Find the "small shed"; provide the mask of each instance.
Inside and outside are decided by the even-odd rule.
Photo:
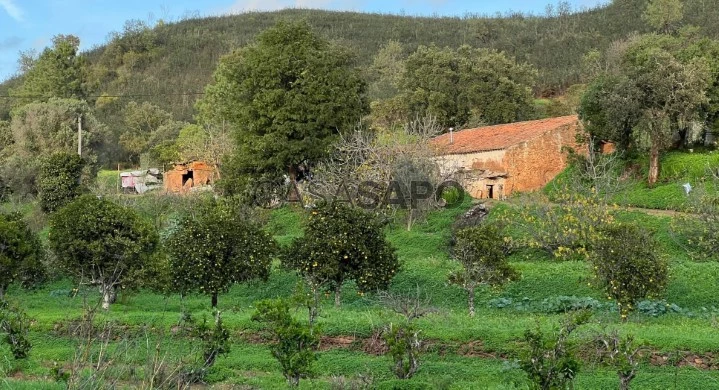
[[[120,172],[121,184],[122,189],[126,192],[135,192],[142,194],[150,190],[160,187],[162,182],[162,176],[158,168],[151,168],[149,169],[124,172]]]
[[[214,180],[214,169],[206,163],[201,161],[194,161],[186,163],[177,164],[170,170],[164,173],[164,186],[166,191],[171,192],[177,192],[182,193],[190,191],[191,189],[210,185]]]

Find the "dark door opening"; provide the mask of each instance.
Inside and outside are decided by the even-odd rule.
[[[193,180],[193,183],[194,185],[193,172],[192,170],[188,170],[187,173],[183,174],[182,177],[182,184],[184,187],[188,180]]]
[[[488,198],[490,199],[494,199],[494,185],[487,185]]]

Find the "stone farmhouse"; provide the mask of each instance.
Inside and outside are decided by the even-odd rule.
[[[455,177],[470,195],[476,198],[502,199],[514,192],[534,191],[543,187],[564,169],[567,164],[566,148],[573,148],[576,152],[583,153],[582,145],[577,144],[576,136],[581,127],[578,117],[574,115],[547,119],[469,129],[451,133],[447,133],[433,139],[432,144],[436,149],[442,174],[446,177]]]

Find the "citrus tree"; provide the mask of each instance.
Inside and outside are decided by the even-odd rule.
[[[184,216],[166,240],[165,247],[170,258],[170,267],[172,274],[172,283],[180,293],[198,292],[211,296],[212,308],[217,306],[218,294],[225,292],[234,284],[256,280],[265,280],[269,277],[272,259],[276,251],[276,244],[270,235],[253,222],[237,208],[228,204],[211,202],[197,209],[195,213]]]
[[[28,287],[43,279],[45,272],[42,260],[44,255],[41,243],[36,235],[32,233],[20,216],[16,214],[0,214],[0,299],[2,299],[9,285],[16,281],[20,281],[24,286]]]
[[[664,291],[668,277],[668,268],[667,263],[656,250],[658,244],[650,233],[634,225],[618,225],[607,229],[605,238],[599,241],[593,248],[590,258],[598,285],[604,290],[608,298],[617,301],[622,321],[626,321],[629,313],[634,310],[639,300],[659,295]]]
[[[463,265],[461,270],[450,273],[449,281],[464,288],[468,294],[469,315],[473,317],[475,313],[474,301],[476,288],[481,285],[500,286],[519,277],[518,273],[509,265],[505,251],[505,239],[497,227],[487,224],[463,229],[456,233],[456,242],[453,252],[453,257]]]
[[[382,223],[374,215],[342,202],[322,203],[310,212],[307,220],[304,237],[296,238],[284,252],[282,258],[284,265],[295,270],[311,282],[311,286],[316,293],[318,288],[329,288],[335,291],[335,305],[339,307],[342,285],[348,281],[354,281],[361,292],[387,288],[399,269],[399,263],[395,250],[385,238]]]
[[[158,237],[152,225],[144,220],[134,211],[93,195],[86,195],[76,199],[59,210],[51,217],[49,237],[50,246],[56,256],[58,265],[66,271],[80,283],[99,286],[102,297],[102,307],[106,310],[115,299],[117,287],[122,285],[125,277],[143,268],[156,248]]]

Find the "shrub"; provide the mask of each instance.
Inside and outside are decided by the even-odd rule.
[[[23,359],[27,357],[32,346],[28,338],[28,334],[30,321],[26,314],[18,307],[10,304],[4,300],[0,300],[0,333],[4,333],[4,341],[8,344],[15,359]]]
[[[541,204],[522,207],[520,213],[519,222],[526,233],[527,240],[525,244],[530,247],[541,249],[559,259],[567,260],[579,258],[587,259],[593,246],[602,239],[604,230],[613,224],[614,220],[609,208],[601,202],[598,196],[594,192],[590,195],[575,194],[571,195],[564,193],[558,200],[561,204]]]
[[[453,257],[461,263],[463,269],[449,274],[449,281],[465,289],[468,294],[468,304],[470,317],[475,315],[475,307],[474,300],[476,287],[481,285],[500,286],[519,277],[517,272],[509,265],[505,251],[505,238],[495,226],[488,224],[483,224],[478,226],[461,230],[456,235],[456,244],[453,250]]]
[[[311,280],[314,286],[333,289],[335,293],[335,305],[339,306],[342,285],[347,281],[353,280],[361,292],[388,288],[389,284],[398,271],[399,263],[395,250],[385,238],[382,223],[374,216],[362,210],[340,202],[320,204],[317,208],[312,210],[308,218],[304,237],[295,239],[283,254],[282,260],[285,266],[295,270],[307,279]]]
[[[631,381],[636,377],[639,366],[640,354],[641,346],[637,346],[633,336],[621,337],[617,331],[608,333],[597,336],[595,341],[598,347],[598,353],[600,362],[609,367],[615,369],[619,379],[619,390],[629,390]]]
[[[318,332],[311,332],[309,327],[291,316],[289,303],[283,300],[267,300],[256,303],[257,308],[251,320],[267,323],[277,342],[270,347],[271,352],[281,365],[283,374],[291,387],[298,387],[300,379],[314,376],[313,365],[317,358],[315,352],[320,340]]]
[[[392,359],[393,363],[390,370],[400,379],[409,379],[416,373],[419,367],[419,356],[421,345],[419,338],[419,331],[412,322],[407,322],[403,324],[390,324],[384,332],[382,336],[388,348],[387,355]]]
[[[668,276],[668,267],[666,262],[656,250],[657,244],[651,234],[633,225],[620,225],[606,230],[606,237],[598,242],[591,255],[591,259],[597,283],[605,292],[608,298],[617,302],[622,320],[626,321],[628,314],[634,310],[638,301],[649,297],[653,297],[662,293],[666,287]]]
[[[230,337],[229,331],[224,327],[221,316],[221,312],[217,311],[215,317],[213,326],[208,325],[206,317],[195,331],[197,336],[203,342],[203,366],[205,369],[213,366],[217,357],[224,354],[228,354],[230,351],[229,337]]]
[[[82,192],[81,178],[85,164],[84,160],[76,154],[66,153],[55,153],[41,162],[37,180],[40,207],[44,212],[52,213],[79,196]]]
[[[580,311],[569,314],[563,321],[558,331],[551,335],[545,334],[537,324],[536,330],[527,330],[523,336],[528,348],[520,359],[520,368],[526,372],[531,382],[531,388],[544,390],[557,389],[565,389],[572,384],[580,367],[580,363],[576,356],[576,345],[570,338],[571,334],[580,326],[587,322],[591,315],[589,311]]]

